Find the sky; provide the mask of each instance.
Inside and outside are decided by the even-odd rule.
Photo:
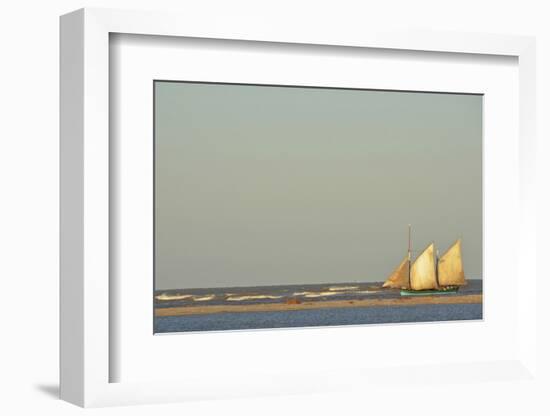
[[[408,224],[412,225],[412,251],[420,251],[433,240],[442,254],[457,238],[462,237],[464,267],[467,278],[482,278],[482,95],[476,95],[175,82],[155,81],[155,290],[265,285],[383,281],[400,262],[407,251]]]

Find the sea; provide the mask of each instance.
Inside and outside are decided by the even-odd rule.
[[[244,312],[228,312],[173,316],[155,316],[154,321],[154,333],[162,333],[237,330],[353,325],[464,320],[482,320],[482,304],[419,304],[421,305],[352,307],[280,311]],[[154,304],[156,309],[174,307],[220,305],[241,305],[316,301],[378,299],[401,298],[399,290],[389,290],[381,288],[382,283],[359,283],[352,282],[335,284],[282,285],[276,286],[213,288],[189,289],[155,291]],[[457,295],[476,294],[482,293],[482,280],[468,280],[468,285],[461,287]],[[451,294],[433,296],[457,296]]]

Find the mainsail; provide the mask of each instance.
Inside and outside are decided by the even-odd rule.
[[[411,266],[410,281],[410,287],[414,290],[418,290],[437,289],[438,286],[435,267],[434,250],[434,245],[432,242],[417,258]]]
[[[461,240],[459,239],[440,257],[438,264],[438,281],[441,286],[451,286],[464,285],[466,284],[462,262],[461,247]]]
[[[383,287],[396,288],[400,289],[409,287],[409,259],[408,254],[399,265],[392,273],[387,279],[383,286]]]

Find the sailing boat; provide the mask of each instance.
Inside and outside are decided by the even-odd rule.
[[[382,287],[402,289],[400,292],[402,296],[424,295],[433,294],[452,294],[457,292],[460,286],[467,284],[464,274],[462,261],[461,246],[461,239],[456,240],[446,252],[440,258],[433,242],[428,245],[414,261],[412,261],[411,254],[411,229],[409,224],[409,245],[407,254],[398,266],[390,275]]]

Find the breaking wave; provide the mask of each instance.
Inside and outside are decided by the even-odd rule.
[[[242,296],[230,296],[225,299],[228,301],[238,301],[249,300],[268,299],[279,299],[283,297],[284,296],[268,295],[244,295]]]
[[[359,289],[359,286],[335,286],[333,287],[329,287],[328,290],[331,291],[353,291]]]
[[[187,299],[192,297],[194,295],[186,294],[176,294],[172,295],[168,294],[162,294],[155,296],[156,297],[154,298],[160,301],[171,301],[182,300]]]
[[[322,291],[320,292],[296,292],[295,291],[294,296],[302,296],[308,298],[314,298],[318,297],[331,296],[343,294],[335,291]]]
[[[209,295],[201,296],[193,296],[193,301],[199,302],[202,301],[208,301],[214,299],[216,296],[213,294]]]
[[[320,291],[316,292],[314,291],[296,292],[292,294],[295,296],[301,296],[307,298],[315,298],[331,296],[345,295],[349,296],[359,294],[371,294],[379,291],[373,290],[355,290],[351,289],[336,291],[338,290],[331,290],[329,287],[329,291]]]

